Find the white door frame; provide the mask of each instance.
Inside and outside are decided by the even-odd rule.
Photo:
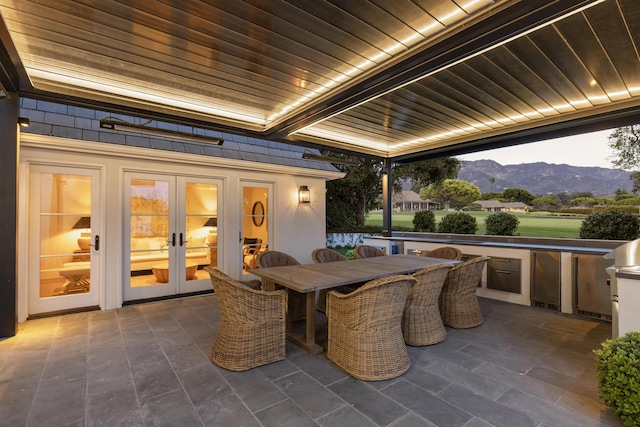
[[[30,163],[29,168],[29,187],[28,194],[29,204],[28,227],[27,286],[28,314],[33,315],[64,310],[70,310],[87,307],[99,306],[103,289],[103,276],[101,270],[102,252],[96,248],[96,240],[105,235],[102,224],[102,169],[72,165]],[[40,249],[42,236],[40,232],[41,206],[41,177],[43,173],[66,175],[85,176],[91,176],[91,232],[89,252],[90,260],[78,263],[77,271],[87,270],[88,277],[81,280],[88,280],[90,284],[88,292],[64,294],[47,297],[40,297],[41,275],[40,264],[41,256]],[[73,270],[75,261],[70,261],[68,266],[57,269],[60,276],[67,277],[61,274],[63,269]],[[57,272],[51,271],[54,276]]]

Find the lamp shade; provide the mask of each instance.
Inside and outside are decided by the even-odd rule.
[[[72,228],[73,229],[90,229],[91,227],[91,218],[87,216],[83,216],[85,217],[82,217],[76,222]]]
[[[217,217],[212,217],[208,219],[204,225],[206,227],[217,227]]]

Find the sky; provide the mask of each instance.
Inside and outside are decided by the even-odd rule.
[[[606,168],[615,168],[609,159],[614,152],[608,147],[608,137],[613,131],[613,129],[549,140],[533,143],[523,144],[511,147],[485,151],[457,156],[461,160],[480,160],[484,159],[493,160],[502,165],[508,165],[541,162],[552,164],[566,164],[574,166],[596,166]]]

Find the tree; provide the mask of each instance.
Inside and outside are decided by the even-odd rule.
[[[526,190],[518,188],[509,188],[504,190],[503,194],[503,198],[510,202],[521,202],[530,205],[535,198],[533,195]]]
[[[570,202],[571,205],[585,207],[591,207],[597,204],[597,200],[595,198],[591,197],[577,197],[579,198],[572,199]]]
[[[630,178],[633,182],[633,186],[632,191],[635,195],[636,194],[640,191],[640,172],[636,171],[635,171],[630,174]]]
[[[442,183],[432,184],[422,188],[419,195],[423,199],[431,198],[444,204],[444,208],[447,210],[452,206],[455,208],[461,208],[479,199],[481,195],[481,193],[478,187],[466,181],[454,179],[445,179]]]
[[[487,193],[483,193],[481,196],[479,200],[499,200],[503,198],[503,194],[502,193],[494,192],[489,192]]]
[[[493,192],[493,185],[495,184],[496,180],[496,178],[492,176],[492,177],[489,178],[490,186],[490,192]]]
[[[352,227],[362,227],[367,213],[378,206],[382,188],[383,163],[377,159],[363,158],[341,154],[331,153],[333,157],[359,162],[356,165],[335,163],[335,167],[346,174],[342,179],[329,181],[327,185],[327,229],[341,229]],[[420,182],[437,182],[447,178],[457,176],[460,166],[459,160],[453,158],[445,158],[435,160],[403,164],[392,165],[393,191],[401,191],[402,181],[408,178]]]
[[[531,206],[542,210],[549,210],[558,207],[559,203],[559,198],[553,194],[552,196],[540,197],[536,198],[532,201]]]
[[[625,169],[636,169],[640,163],[640,125],[636,125],[626,126],[615,129],[612,134],[608,137],[608,145],[613,151],[613,155],[611,159],[613,165]]]

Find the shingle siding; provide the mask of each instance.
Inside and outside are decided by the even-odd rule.
[[[42,135],[48,135],[111,144],[122,145],[232,159],[236,159],[289,166],[296,166],[320,170],[337,171],[330,163],[302,159],[301,155],[307,148],[256,138],[165,122],[153,122],[149,124],[162,129],[184,132],[190,132],[211,137],[225,139],[222,146],[209,145],[205,143],[194,143],[154,137],[100,128],[99,120],[105,118],[117,119],[136,124],[146,124],[146,119],[104,111],[27,98],[20,98],[20,116],[29,118],[31,125],[21,132]]]

